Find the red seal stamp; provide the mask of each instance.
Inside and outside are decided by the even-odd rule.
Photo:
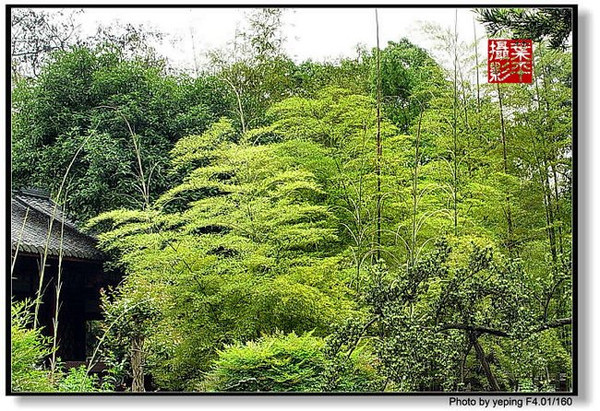
[[[488,83],[532,83],[533,69],[533,47],[532,40],[528,39],[488,39]]]

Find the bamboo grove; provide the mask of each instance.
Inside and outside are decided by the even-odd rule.
[[[122,284],[103,293],[104,320],[93,359],[109,364],[114,381],[124,382],[130,390],[205,391],[292,391],[303,392],[542,391],[569,390],[572,383],[572,287],[573,108],[571,50],[536,39],[533,84],[487,84],[484,80],[485,60],[476,47],[481,39],[459,40],[455,30],[429,30],[440,49],[431,54],[403,38],[334,63],[292,62],[277,41],[278,13],[266,8],[234,54],[212,51],[213,70],[189,76],[170,73],[159,60],[127,56],[113,46],[77,47],[55,54],[36,77],[18,80],[13,91],[13,186],[48,185],[57,193],[56,178],[72,160],[66,188],[59,199],[87,231],[98,235],[100,246],[110,257],[106,268],[124,272]],[[20,317],[15,317],[12,328],[25,333]]]

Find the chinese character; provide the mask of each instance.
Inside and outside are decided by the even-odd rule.
[[[508,41],[506,40],[499,40],[491,43],[491,52],[495,60],[503,60],[509,58],[509,54]]]

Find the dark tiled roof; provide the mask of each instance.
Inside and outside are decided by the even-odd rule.
[[[18,192],[12,194],[11,209],[11,247],[14,252],[19,245],[19,252],[43,254],[48,243],[48,256],[58,257],[61,246],[61,230],[65,229],[62,241],[62,252],[64,257],[99,261],[103,259],[103,255],[96,247],[96,239],[81,232],[49,198],[34,192]],[[51,234],[48,239],[49,225],[53,219]]]

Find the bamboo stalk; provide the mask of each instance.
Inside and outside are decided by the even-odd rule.
[[[509,175],[508,160],[507,141],[505,129],[505,122],[503,110],[503,103],[501,89],[499,83],[496,83],[499,102],[500,115],[501,127],[501,139],[503,151],[503,170],[504,174]],[[513,244],[513,225],[511,208],[510,197],[508,193],[505,197],[506,208],[507,228],[507,248],[511,251]]]
[[[58,343],[58,336],[59,316],[61,303],[60,302],[60,298],[62,286],[62,269],[63,255],[64,233],[64,220],[61,221],[61,229],[59,250],[57,274],[57,277],[55,289],[55,305],[53,323],[53,328],[52,349],[50,363],[50,374],[52,379],[54,379],[57,363],[56,356],[59,344]]]
[[[41,260],[39,271],[39,279],[34,306],[34,323],[33,321],[34,328],[38,327],[39,323],[38,321],[39,311],[42,301],[45,272],[53,224],[57,214],[58,208],[58,202],[62,194],[63,189],[64,189],[67,177],[76,159],[83,148],[89,137],[88,136],[80,146],[72,158],[64,174],[57,194],[52,213],[50,217],[48,230],[45,243],[44,251]]]
[[[14,271],[14,269],[17,259],[21,243],[24,230],[28,218],[29,210],[29,206],[26,210],[23,222],[17,242],[16,248],[11,265],[11,278]]]
[[[381,255],[381,202],[382,198],[381,191],[381,165],[382,153],[381,130],[381,77],[380,54],[379,21],[377,8],[375,10],[376,34],[376,61],[377,89],[377,99],[376,103],[377,109],[377,126],[376,145],[377,149],[376,162],[377,190],[377,219],[376,223],[377,249],[377,262],[379,262]]]
[[[458,64],[457,59],[458,59],[457,50],[458,35],[457,28],[457,8],[455,12],[454,41],[454,67],[453,88],[454,92],[453,97],[453,170],[453,217],[454,235],[458,236],[458,157],[457,115],[458,105],[457,101],[458,97],[457,94],[458,90],[457,89]]]

